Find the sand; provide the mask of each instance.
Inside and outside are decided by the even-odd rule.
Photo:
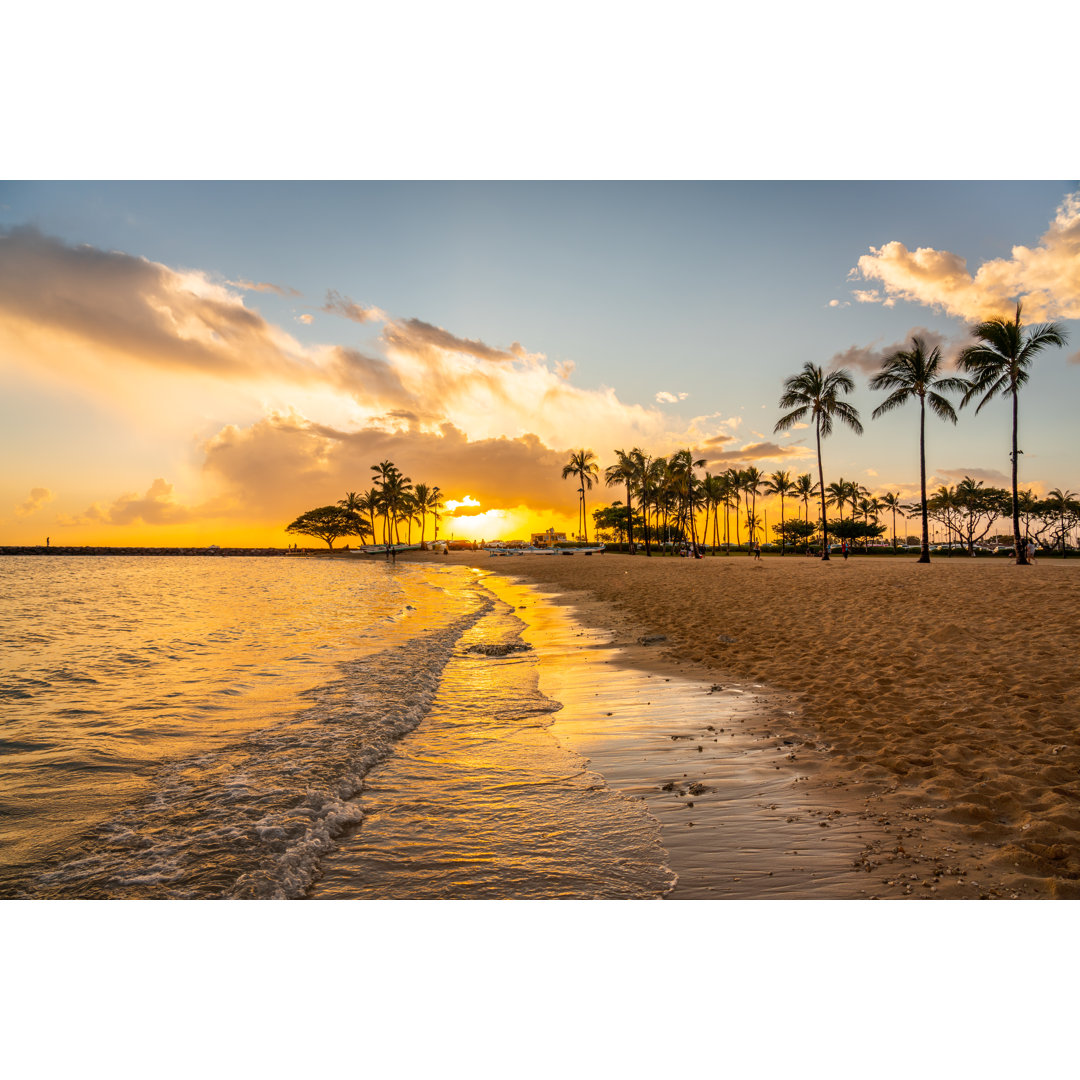
[[[938,557],[928,566],[907,558],[814,559],[720,555],[699,560],[620,555],[490,558],[480,551],[442,557],[533,585],[572,609],[574,617],[624,649],[623,659],[664,676],[754,686],[787,702],[743,721],[741,734],[776,753],[770,766],[788,790],[800,784],[811,800],[791,826],[817,816],[828,824],[850,823],[860,844],[835,895],[931,898],[1080,898],[1080,682],[1076,677],[1076,650],[1080,620],[1080,561],[1040,559],[1033,567],[1017,567],[1007,560]],[[798,839],[769,855],[775,879]],[[771,895],[758,866],[753,887],[731,895]],[[653,787],[660,772],[643,764],[637,790]],[[736,877],[715,866],[713,884]],[[641,646],[638,640],[656,635],[667,639]]]

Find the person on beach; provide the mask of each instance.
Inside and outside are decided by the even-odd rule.
[[[754,557],[755,561],[760,561],[761,557],[761,551],[760,542],[755,542],[754,547]]]
[[[848,543],[847,539],[844,539],[841,544],[841,548],[843,559],[846,561],[848,557]]]
[[[1033,541],[1028,537],[1026,549],[1026,555],[1028,562],[1033,564],[1035,560],[1036,549]]]

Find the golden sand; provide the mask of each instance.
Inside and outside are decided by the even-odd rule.
[[[696,666],[718,679],[752,680],[794,695],[798,705],[788,735],[799,738],[799,752],[786,767],[793,776],[805,768],[820,793],[847,814],[857,808],[867,825],[881,827],[861,862],[874,896],[1080,897],[1080,681],[1076,674],[1080,619],[1080,561],[1042,559],[1029,568],[1005,560],[938,557],[928,566],[909,558],[834,558],[718,556],[701,560],[619,555],[491,559],[481,552],[449,555],[449,559],[536,584],[571,605],[584,622],[629,636],[664,635],[648,652],[658,664]]]

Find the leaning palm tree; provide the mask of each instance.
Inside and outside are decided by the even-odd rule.
[[[781,527],[785,522],[784,512],[784,500],[786,495],[794,492],[795,485],[787,471],[778,470],[767,478],[763,489],[766,494],[779,495],[781,502]],[[785,555],[785,536],[782,528],[781,533],[781,555]]]
[[[823,540],[822,561],[829,561],[829,550],[825,503],[825,490],[821,452],[821,439],[832,433],[834,417],[839,419],[859,435],[863,430],[857,410],[840,396],[853,392],[855,384],[849,372],[844,368],[826,375],[821,367],[806,361],[800,374],[787,378],[779,404],[780,409],[791,409],[777,421],[773,432],[787,430],[809,415],[813,420],[815,429],[821,501]]]
[[[938,418],[957,423],[957,416],[952,403],[939,391],[964,393],[969,385],[962,379],[939,375],[942,364],[940,350],[936,346],[928,352],[923,338],[914,335],[910,349],[896,351],[884,359],[881,369],[870,379],[869,387],[873,390],[891,390],[890,394],[872,413],[873,420],[914,398],[919,400],[920,418],[919,434],[922,532],[919,563],[930,563],[926,479],[925,442],[925,413],[927,404]]]
[[[592,450],[582,449],[571,453],[570,459],[562,470],[562,479],[572,476],[578,477],[579,485],[579,534],[588,543],[585,494],[586,487],[591,490],[593,482],[599,475],[599,469],[596,460],[596,456]]]
[[[1021,321],[1022,305],[1017,301],[1015,317],[1011,322],[1000,315],[980,323],[971,330],[978,343],[961,351],[957,362],[960,369],[970,376],[960,407],[979,397],[976,415],[995,396],[1012,397],[1012,511],[1014,544],[1017,565],[1028,565],[1021,542],[1018,485],[1018,392],[1028,379],[1028,371],[1035,356],[1049,346],[1063,347],[1069,338],[1059,323],[1040,324],[1025,331]]]

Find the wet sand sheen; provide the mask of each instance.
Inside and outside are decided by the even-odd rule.
[[[823,801],[806,786],[806,744],[790,734],[795,704],[789,697],[757,684],[717,683],[683,674],[657,660],[655,649],[624,640],[615,646],[612,633],[589,628],[575,618],[576,606],[550,602],[558,597],[522,583],[489,576],[484,583],[515,608],[528,625],[522,636],[538,651],[540,690],[563,704],[551,730],[561,744],[585,757],[610,786],[644,803],[661,825],[661,838],[679,882],[667,899],[867,898],[879,894],[879,875],[869,876],[865,855],[874,847],[892,843],[889,832],[867,818],[862,804],[851,799]]]

